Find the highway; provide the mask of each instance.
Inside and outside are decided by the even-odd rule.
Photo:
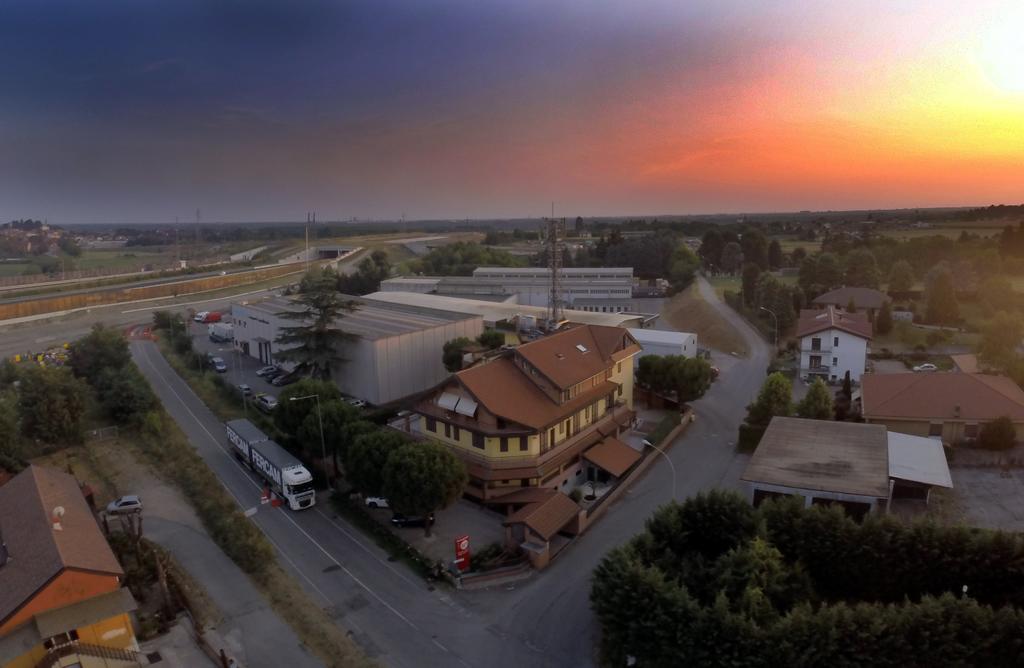
[[[671,495],[671,472],[666,466],[654,466],[595,526],[564,551],[547,570],[518,585],[473,592],[434,590],[402,567],[388,561],[384,553],[334,514],[325,503],[305,512],[260,507],[253,519],[278,549],[281,562],[311,594],[351,634],[369,655],[390,666],[493,666],[498,667],[596,665],[597,628],[588,602],[590,574],[604,553],[641,530],[645,519]],[[734,454],[735,434],[746,407],[761,385],[771,350],[739,316],[719,301],[707,283],[700,279],[700,291],[744,336],[753,354],[745,360],[722,355],[715,359],[723,374],[704,398],[694,404],[698,418],[668,452],[679,474],[678,486],[680,499],[711,487],[735,485],[743,460]],[[228,452],[222,424],[167,364],[151,341],[132,341],[132,355],[175,421],[243,508],[258,506],[259,486]]]

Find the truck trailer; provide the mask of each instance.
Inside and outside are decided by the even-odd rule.
[[[298,459],[272,440],[248,420],[239,419],[226,422],[227,437],[237,458],[266,481],[271,491],[287,501],[290,508],[294,510],[306,509],[315,505],[315,496],[311,474]]]
[[[234,341],[233,325],[230,323],[218,322],[208,325],[208,331],[209,337],[211,341],[220,343]]]

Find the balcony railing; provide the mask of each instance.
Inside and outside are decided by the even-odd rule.
[[[52,648],[41,661],[37,663],[35,668],[52,668],[60,664],[62,659],[74,656],[87,656],[99,658],[116,660],[140,665],[137,652],[130,650],[89,644],[76,641]]]

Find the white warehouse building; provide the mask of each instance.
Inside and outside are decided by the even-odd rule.
[[[681,355],[687,357],[693,357],[697,355],[698,349],[697,335],[693,333],[680,332],[651,329],[628,328],[628,330],[641,346],[642,350],[640,354],[634,357],[634,365],[638,367],[640,358],[649,355]]]
[[[343,393],[377,405],[385,404],[433,387],[449,376],[442,362],[443,343],[459,337],[474,339],[483,332],[483,318],[479,315],[407,304],[390,303],[364,298],[352,298],[358,302],[357,309],[338,320],[337,327],[359,337],[337,352],[348,361],[332,372],[332,377]],[[274,297],[253,303],[232,305],[236,347],[243,353],[270,364],[281,347],[275,341],[282,326],[294,326],[298,322],[280,317],[281,312],[299,310],[287,297]]]
[[[500,267],[479,267],[469,276],[417,277],[400,277],[381,281],[381,292],[417,292],[469,298],[507,297],[522,305],[547,308],[549,304],[551,274],[548,268]],[[565,268],[560,270],[560,300],[565,308],[593,312],[616,313],[630,310],[634,282],[632,267],[616,267],[612,268]]]

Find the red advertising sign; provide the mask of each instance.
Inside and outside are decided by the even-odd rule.
[[[460,571],[465,571],[469,569],[470,565],[470,539],[468,535],[455,538],[455,562]]]

